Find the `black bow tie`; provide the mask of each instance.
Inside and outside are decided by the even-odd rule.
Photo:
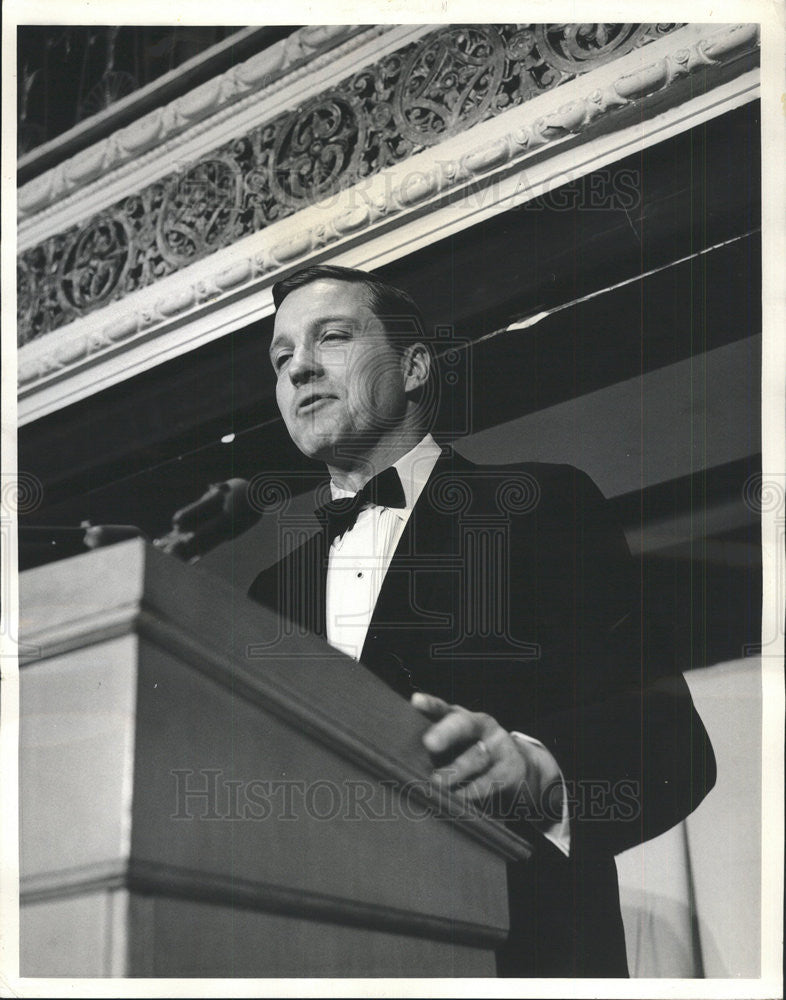
[[[351,528],[355,523],[361,509],[368,503],[391,508],[405,508],[406,502],[403,487],[397,470],[391,466],[370,480],[355,496],[331,500],[316,510],[315,514],[327,533],[329,546],[339,536]]]

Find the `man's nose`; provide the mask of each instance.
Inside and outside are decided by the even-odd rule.
[[[315,356],[313,349],[305,347],[297,347],[293,353],[289,366],[289,376],[294,385],[299,385],[317,376],[320,372],[320,366]]]

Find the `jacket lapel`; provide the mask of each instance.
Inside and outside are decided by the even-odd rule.
[[[450,624],[450,614],[426,610],[434,607],[433,597],[436,589],[450,583],[450,556],[456,552],[456,522],[435,504],[433,487],[444,474],[452,470],[458,462],[461,468],[470,466],[449,448],[444,448],[412,511],[390,563],[372,616],[361,659],[365,664],[374,661],[375,644],[382,638],[388,652],[399,648],[411,655],[413,646],[437,630],[446,630]]]
[[[279,588],[276,605],[282,615],[306,631],[326,639],[326,611],[327,552],[324,533],[319,531],[284,559],[277,583]]]

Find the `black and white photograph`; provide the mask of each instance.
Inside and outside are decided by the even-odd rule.
[[[13,0],[3,6],[3,366],[0,990],[3,996],[371,996],[782,997],[785,514],[784,327],[786,67],[783,5],[452,4],[173,4]]]

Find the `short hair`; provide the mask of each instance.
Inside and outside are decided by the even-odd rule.
[[[412,343],[423,342],[426,346],[425,325],[421,311],[408,293],[386,282],[373,272],[335,265],[313,265],[298,270],[274,284],[272,289],[274,305],[278,309],[287,296],[295,290],[317,281],[326,279],[341,281],[362,286],[366,293],[368,304],[377,317],[383,322],[394,347],[402,352]]]

